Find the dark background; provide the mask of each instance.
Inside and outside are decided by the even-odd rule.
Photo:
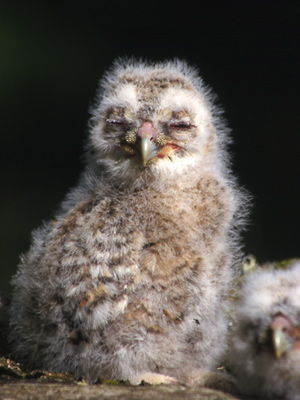
[[[198,68],[203,79],[219,95],[219,102],[224,108],[234,141],[231,149],[233,156],[233,168],[240,181],[254,196],[254,204],[247,233],[244,236],[245,252],[255,254],[259,261],[275,260],[300,256],[299,175],[300,160],[299,117],[299,72],[300,62],[299,47],[300,1],[229,1],[217,2],[186,1],[182,3],[155,1],[134,3],[124,1],[122,5],[112,1],[94,3],[84,2],[22,0],[2,3],[0,7],[0,71],[1,209],[0,248],[1,256],[0,287],[9,290],[9,280],[16,269],[20,254],[29,248],[30,232],[52,216],[68,189],[76,184],[82,165],[81,157],[88,117],[88,107],[92,103],[98,82],[104,70],[119,56],[132,56],[155,60],[182,58]]]

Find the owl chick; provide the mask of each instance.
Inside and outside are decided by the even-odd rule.
[[[229,172],[225,149],[227,133],[213,104],[211,95],[193,69],[179,61],[156,64],[120,60],[104,77],[92,115],[86,154],[87,166],[77,187],[71,191],[56,218],[34,233],[32,247],[24,257],[15,278],[10,323],[10,340],[12,344],[12,355],[29,367],[63,372],[67,371],[93,382],[100,378],[129,380],[133,385],[141,382],[158,383],[190,382],[213,386],[210,372],[216,368],[225,350],[227,325],[226,314],[228,292],[239,256],[238,236],[243,206],[242,196]]]
[[[300,399],[300,262],[293,264],[290,270],[260,270],[249,275],[242,292],[242,299],[238,312],[237,329],[233,339],[232,357],[240,391],[248,394],[271,398],[279,396],[291,400]]]

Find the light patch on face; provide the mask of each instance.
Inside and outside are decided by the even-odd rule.
[[[125,106],[129,106],[135,109],[138,107],[138,102],[136,90],[134,85],[130,83],[128,83],[122,85],[115,96],[114,103],[118,103]]]
[[[252,310],[255,315],[256,309],[260,309],[262,307],[266,309],[271,307],[272,303],[273,303],[273,299],[268,290],[267,288],[267,290],[263,287],[259,287],[257,291],[253,290],[253,286],[251,283],[244,291],[245,295],[245,299],[246,308],[248,307]]]
[[[270,309],[274,301],[273,299],[268,292],[267,292],[263,290],[258,293],[255,294],[255,296],[253,296],[253,306],[256,305],[256,307],[260,308],[262,307],[265,309]]]
[[[298,286],[294,288],[292,288],[292,290],[290,292],[291,303],[293,304],[296,309],[296,307],[299,308],[300,306],[300,287]]]
[[[204,101],[202,101],[198,94],[192,91],[184,89],[173,88],[169,88],[164,92],[162,96],[160,105],[161,109],[165,109],[180,110],[184,109],[190,112],[190,114],[194,114],[199,121],[203,119],[207,120],[209,117],[209,113]]]

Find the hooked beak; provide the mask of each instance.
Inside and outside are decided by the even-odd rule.
[[[295,334],[294,330],[295,328],[293,324],[288,317],[282,314],[279,314],[274,317],[270,326],[272,333],[273,346],[275,353],[276,357],[279,359],[293,347],[295,343]]]
[[[287,337],[284,333],[280,327],[273,329],[272,340],[273,338],[273,343],[275,354],[278,359],[282,357],[290,348],[291,350],[292,345],[291,341],[289,341]]]
[[[150,160],[154,158],[157,154],[157,148],[154,143],[148,136],[145,136],[141,138],[140,145],[141,157],[143,166],[145,167]]]
[[[137,135],[140,140],[138,152],[140,152],[141,157],[144,168],[150,160],[154,158],[157,154],[157,148],[155,144],[156,140],[158,136],[158,133],[154,126],[152,122],[148,121],[144,121],[141,125],[138,130]]]

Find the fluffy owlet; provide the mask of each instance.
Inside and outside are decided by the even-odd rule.
[[[87,165],[78,185],[67,197],[55,219],[34,233],[32,247],[23,258],[18,272],[13,281],[14,289],[11,311],[10,334],[13,356],[30,368],[41,368],[53,371],[67,371],[93,382],[100,378],[128,380],[135,385],[143,381],[151,383],[168,383],[177,382],[213,385],[210,373],[217,367],[225,350],[227,325],[226,314],[228,292],[239,256],[237,232],[240,224],[242,197],[231,176],[226,157],[227,132],[213,103],[211,95],[193,69],[179,61],[156,64],[121,60],[104,77],[92,115],[87,147]]]
[[[289,270],[276,270],[270,269],[258,271],[250,274],[245,283],[242,293],[241,303],[238,312],[237,328],[233,340],[232,358],[234,367],[238,380],[239,390],[250,395],[259,395],[263,398],[271,398],[278,397],[290,400],[300,400],[300,262],[293,265]]]

